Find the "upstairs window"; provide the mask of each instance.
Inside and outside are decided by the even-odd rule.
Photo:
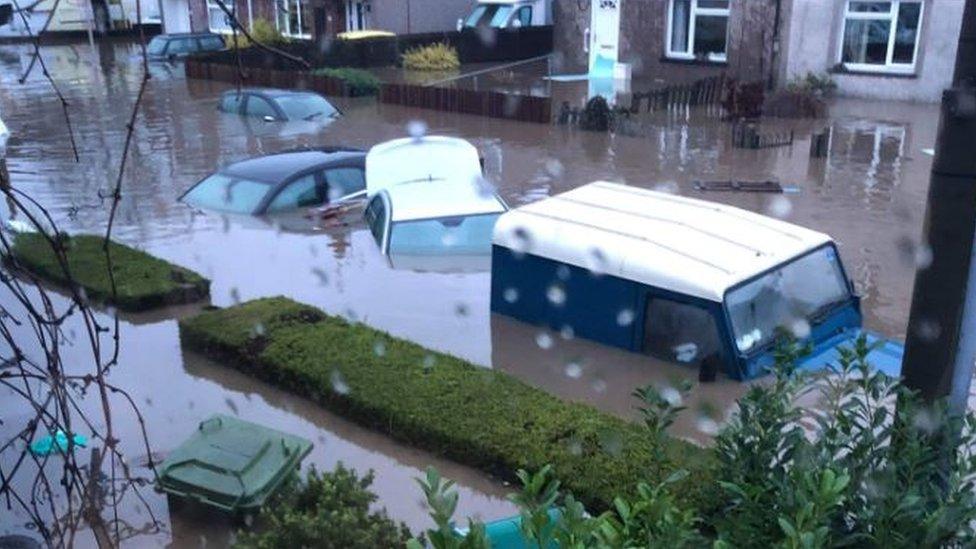
[[[223,10],[218,3],[211,0],[206,2],[208,12],[209,30],[216,33],[230,33],[233,29],[233,20]],[[223,3],[231,13],[236,13],[233,0],[226,0]]]
[[[849,0],[846,5],[844,19],[844,30],[840,61],[847,69],[857,71],[879,71],[909,73],[914,72],[922,14],[922,2],[913,0],[869,1]]]
[[[727,58],[727,43],[730,0],[669,0],[669,22],[667,30],[666,57],[678,59],[698,59],[715,62],[725,62]]]

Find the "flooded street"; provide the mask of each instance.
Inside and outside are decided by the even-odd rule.
[[[866,327],[901,340],[904,336],[915,267],[926,255],[918,241],[932,158],[922,152],[934,145],[939,113],[936,106],[835,99],[827,121],[764,121],[764,131],[796,131],[793,146],[754,151],[731,148],[731,126],[701,113],[659,113],[640,120],[641,136],[591,134],[564,127],[513,122],[377,104],[374,100],[336,100],[346,115],[326,126],[311,122],[266,123],[217,112],[217,96],[232,84],[184,79],[181,66],[158,65],[148,86],[129,159],[114,238],[210,277],[212,305],[225,306],[260,297],[284,295],[484,366],[503,370],[557,394],[625,416],[633,414],[629,393],[639,385],[682,377],[697,379],[697,370],[653,363],[643,357],[538,329],[489,314],[489,272],[447,273],[424,272],[392,266],[355,215],[346,226],[324,227],[303,218],[268,220],[202,214],[176,201],[185,190],[219,166],[254,155],[303,146],[341,145],[365,148],[405,134],[410,121],[424,120],[430,133],[454,135],[471,141],[484,157],[487,175],[511,206],[523,204],[600,179],[716,200],[781,218],[832,235],[863,299]],[[175,318],[194,311],[192,307],[145,316],[123,317],[120,366],[112,372],[112,382],[131,391],[146,418],[152,449],[165,455],[211,413],[229,413],[311,439],[316,447],[305,463],[329,470],[340,461],[362,472],[376,470],[374,489],[391,516],[417,530],[429,524],[414,478],[430,463],[458,482],[461,500],[457,516],[477,515],[488,520],[510,515],[515,508],[503,498],[508,488],[483,474],[400,445],[331,414],[316,405],[181,349]],[[67,99],[82,162],[74,163],[58,99],[38,71],[22,86],[16,80],[30,58],[27,46],[0,46],[0,112],[11,131],[8,162],[13,185],[47,207],[63,231],[103,232],[110,202],[99,198],[115,181],[127,120],[141,75],[135,46],[109,43],[93,51],[86,45],[44,47],[45,60]],[[176,521],[169,531],[133,539],[131,546],[201,545],[227,532],[201,523]],[[797,190],[787,194],[695,192],[694,180],[776,180]],[[716,383],[695,386],[689,407],[727,410],[746,386],[722,377]],[[834,130],[829,159],[809,158],[810,134],[829,125]],[[691,411],[673,427],[677,435],[706,443],[709,435]],[[127,455],[144,455],[134,420],[120,425]],[[0,390],[0,419],[16,426],[24,411],[8,409],[13,400]],[[0,518],[0,534],[21,530],[24,518],[5,513]],[[152,493],[151,508],[168,524],[165,498]],[[127,516],[136,530],[147,517]],[[84,371],[86,357],[79,351],[74,358]]]

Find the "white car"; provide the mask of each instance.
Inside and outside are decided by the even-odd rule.
[[[367,225],[383,253],[391,257],[421,257],[434,258],[438,256],[488,256],[491,251],[491,241],[495,223],[500,215],[509,209],[503,200],[490,190],[474,181],[449,179],[433,181],[427,180],[407,182],[387,187],[376,192],[369,201],[364,214]]]
[[[371,148],[366,156],[365,165],[365,174],[367,185],[367,195],[372,196],[382,189],[405,183],[424,181],[429,182],[447,180],[467,183],[481,179],[482,168],[477,149],[471,143],[459,138],[440,136],[425,136],[414,138],[402,138],[381,143]]]

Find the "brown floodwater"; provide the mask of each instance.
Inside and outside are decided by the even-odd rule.
[[[488,272],[427,272],[389,263],[355,215],[345,227],[319,227],[303,219],[245,219],[198,213],[176,201],[182,192],[216,167],[246,157],[304,145],[339,144],[364,147],[405,134],[410,121],[424,121],[430,133],[456,135],[473,141],[485,158],[487,175],[508,202],[518,206],[601,178],[707,198],[773,215],[832,234],[861,294],[867,327],[892,337],[903,338],[915,267],[926,248],[918,244],[931,159],[921,151],[934,145],[938,113],[934,105],[834,100],[827,121],[763,121],[763,131],[796,131],[793,146],[755,151],[731,148],[731,127],[706,113],[677,110],[638,118],[629,136],[584,133],[565,127],[520,123],[376,104],[373,100],[337,100],[347,115],[325,126],[310,122],[270,124],[216,112],[216,97],[231,84],[184,79],[180,66],[155,65],[136,131],[114,235],[122,241],[211,277],[213,305],[223,306],[264,296],[284,295],[488,367],[502,369],[546,390],[627,417],[634,417],[629,394],[636,386],[697,377],[695,371],[555,334],[490,314]],[[504,485],[482,474],[399,444],[327,413],[319,407],[181,349],[175,317],[195,310],[185,308],[122,320],[122,359],[111,380],[131,391],[146,416],[153,450],[164,455],[212,412],[230,413],[307,437],[317,445],[307,462],[325,470],[341,461],[363,472],[376,470],[375,489],[390,514],[416,530],[428,524],[414,478],[430,463],[458,482],[461,498],[460,514],[492,519],[512,513]],[[13,184],[46,206],[63,229],[74,232],[103,232],[109,205],[97,197],[114,182],[128,116],[141,76],[134,46],[116,43],[92,50],[86,45],[44,47],[45,59],[68,100],[82,162],[74,163],[59,103],[39,72],[21,86],[15,79],[30,58],[27,46],[0,46],[0,114],[12,132],[8,161]],[[191,520],[169,520],[164,497],[153,495],[149,502],[167,526],[165,531],[133,538],[129,546],[225,544],[227,529]],[[701,422],[693,411],[705,407],[728,411],[745,386],[721,377],[715,384],[696,385],[689,398],[691,408],[673,428],[676,435],[707,443],[713,426]],[[786,195],[697,192],[692,187],[696,179],[775,179],[798,190]],[[1,435],[27,416],[16,399],[0,391]],[[809,159],[810,133],[829,126],[834,130],[829,159]],[[120,423],[128,455],[141,455],[135,421]],[[584,97],[590,91],[584,83],[560,83],[553,97]],[[24,516],[0,512],[0,534],[21,530]],[[126,518],[136,527],[147,519],[132,512]],[[500,77],[515,86],[520,76]],[[86,358],[76,349],[78,368]]]

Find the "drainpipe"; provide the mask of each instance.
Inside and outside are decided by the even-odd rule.
[[[779,70],[777,65],[779,57],[779,52],[781,47],[780,40],[781,14],[782,0],[774,0],[775,10],[770,63],[770,71],[767,83],[767,89],[771,90],[775,88],[776,82],[776,72]]]
[[[952,87],[943,92],[940,123],[924,222],[925,241],[931,246],[932,262],[927,268],[921,266],[916,274],[902,373],[905,385],[916,391],[929,403],[948,397],[951,412],[962,413],[966,408],[976,355],[976,203],[976,155],[972,154],[972,143],[976,130],[976,0],[966,0]]]
[[[248,18],[248,28],[249,32],[253,31],[253,9],[252,0],[247,0]]]

